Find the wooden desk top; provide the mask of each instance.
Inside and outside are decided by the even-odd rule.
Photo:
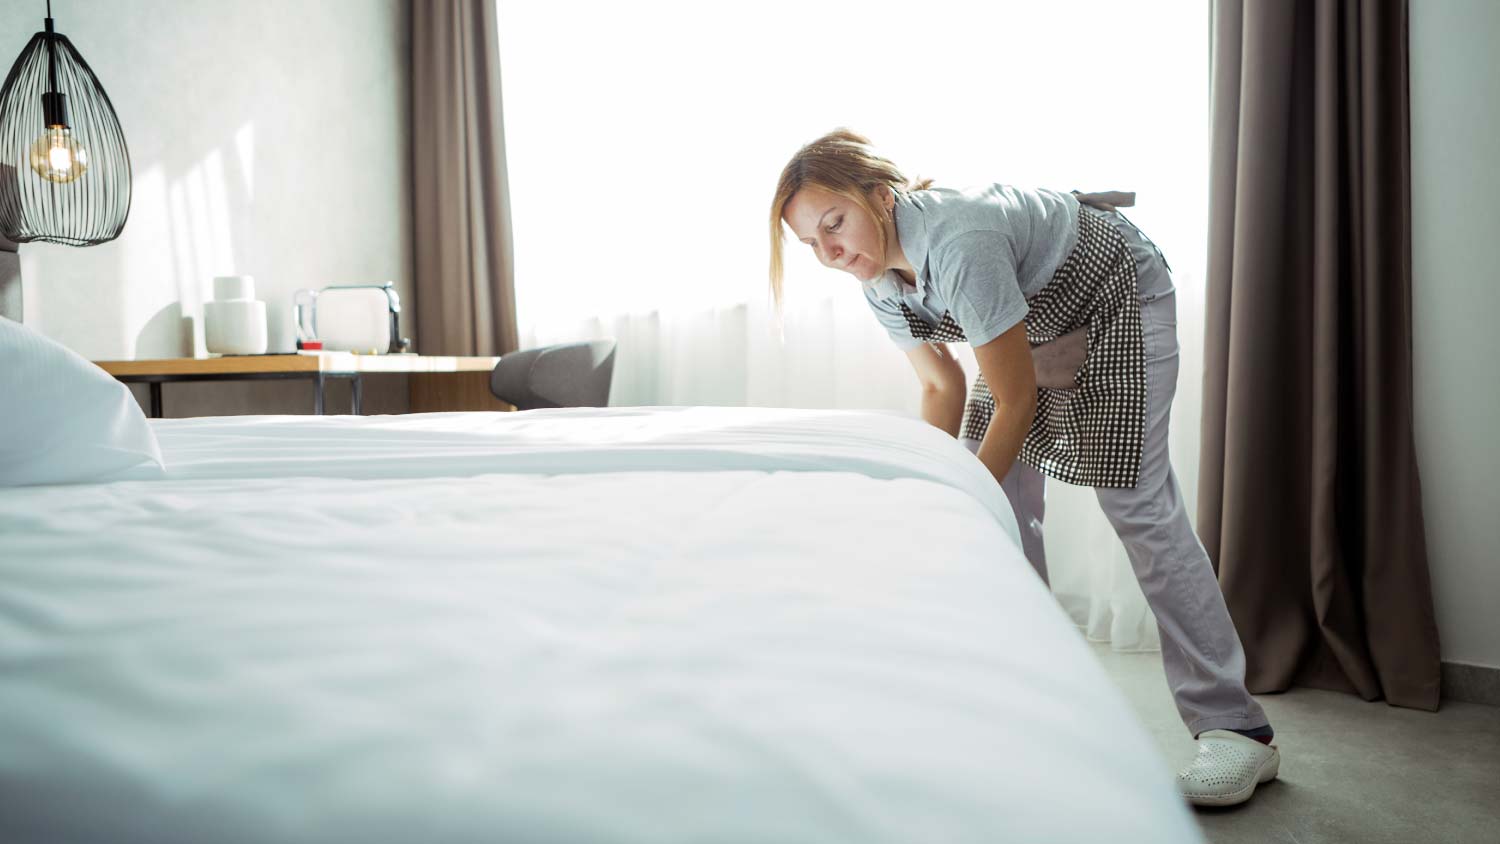
[[[490,371],[500,358],[483,356],[472,357],[434,356],[410,354],[393,354],[373,355],[334,351],[315,351],[284,354],[108,361],[93,361],[112,376],[192,375],[315,372],[344,374],[355,373],[424,373]]]

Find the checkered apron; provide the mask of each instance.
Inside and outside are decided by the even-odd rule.
[[[1138,481],[1145,424],[1146,387],[1144,354],[1135,265],[1126,242],[1112,224],[1080,208],[1077,244],[1046,286],[1027,301],[1031,309],[1024,320],[1029,344],[1040,345],[1087,326],[1087,358],[1075,377],[1077,389],[1038,388],[1036,415],[1019,454],[1020,460],[1051,477],[1069,483],[1094,487],[1134,487]],[[960,436],[981,441],[995,412],[995,401],[981,374],[976,378],[967,400]],[[962,329],[946,311],[939,325],[933,327],[902,302],[902,309],[914,338],[930,343],[967,341]]]

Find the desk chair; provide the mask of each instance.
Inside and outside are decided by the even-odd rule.
[[[616,345],[614,339],[554,345],[523,350],[502,356],[491,373],[490,388],[496,398],[516,406],[518,410],[565,407],[603,407],[608,405]]]

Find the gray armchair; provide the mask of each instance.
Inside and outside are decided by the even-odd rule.
[[[607,407],[612,377],[616,343],[613,339],[548,346],[518,351],[501,357],[491,374],[490,389],[497,398],[516,406],[518,410],[565,407]]]

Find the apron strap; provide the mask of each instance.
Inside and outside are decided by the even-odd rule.
[[[1086,193],[1075,190],[1071,192],[1077,199],[1081,203],[1095,207],[1102,207],[1106,210],[1112,210],[1117,207],[1133,207],[1135,203],[1136,192],[1112,191]]]

